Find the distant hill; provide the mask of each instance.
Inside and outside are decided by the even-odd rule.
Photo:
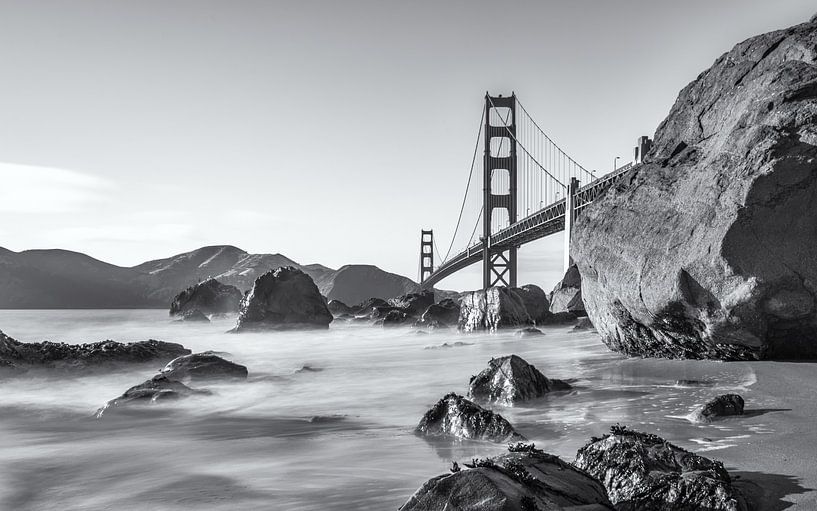
[[[371,297],[390,298],[420,289],[418,284],[405,277],[384,271],[372,265],[346,265],[337,270],[318,264],[302,265],[280,254],[250,254],[234,246],[222,245],[204,247],[167,258],[149,261],[130,268],[115,266],[80,253],[63,250],[33,250],[14,252],[0,247],[0,308],[164,308],[180,290],[212,276],[224,283],[233,285],[244,291],[250,288],[257,277],[271,269],[288,265],[300,268],[312,277],[322,293],[330,299],[338,299],[351,305]]]

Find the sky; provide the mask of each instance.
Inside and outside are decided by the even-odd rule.
[[[517,95],[541,127],[575,160],[602,173],[611,170],[614,156],[629,160],[637,136],[651,135],[670,109],[679,90],[736,43],[756,34],[806,21],[817,11],[813,0],[624,1],[590,0],[484,2],[480,0],[431,1],[67,0],[0,0],[0,246],[16,251],[34,248],[61,248],[79,251],[124,267],[213,244],[231,244],[253,253],[282,253],[296,261],[337,267],[353,263],[372,264],[416,279],[421,228],[433,228],[441,251],[448,245],[459,212],[485,92]],[[562,234],[520,248],[520,281],[552,288],[562,271]],[[442,281],[440,287],[459,290],[481,287],[478,265]]]

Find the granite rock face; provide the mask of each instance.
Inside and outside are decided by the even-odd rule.
[[[720,417],[739,415],[744,414],[744,400],[740,395],[734,394],[724,394],[713,399],[703,405],[692,413],[689,418],[692,422],[701,423],[708,423]]]
[[[553,289],[549,297],[550,302],[548,310],[552,313],[558,313],[569,312],[581,316],[585,315],[585,308],[582,300],[581,279],[580,272],[575,264],[569,267],[562,280]]]
[[[550,315],[549,309],[550,303],[546,294],[540,287],[532,284],[528,284],[518,288],[512,288],[513,292],[519,296],[522,301],[527,312],[533,322],[537,324],[542,324],[546,322]]]
[[[195,311],[199,311],[203,314],[217,314],[237,312],[242,298],[242,293],[238,288],[220,283],[217,279],[210,278],[186,289],[177,295],[173,300],[170,307],[170,315],[182,315]]]
[[[753,37],[735,46],[682,90],[670,112],[655,133],[654,147],[643,163],[580,214],[575,226],[572,253],[581,274],[583,299],[592,322],[608,346],[625,354],[680,358],[744,359],[817,358],[817,242],[817,79],[817,19],[807,23]]]
[[[248,375],[247,367],[227,360],[211,352],[205,352],[181,356],[171,361],[161,370],[161,374],[170,379],[185,382],[231,379],[245,380]]]
[[[460,331],[467,332],[485,330],[494,331],[500,328],[532,324],[533,322],[525,306],[523,299],[512,289],[504,287],[491,287],[486,290],[473,291],[464,295],[460,303],[460,313],[458,325]]]
[[[499,457],[479,460],[463,469],[459,467],[451,473],[437,476],[424,483],[406,503],[400,507],[399,511],[449,511],[458,510],[481,511],[553,511],[567,509],[590,511],[610,511],[614,509],[600,483],[591,477],[555,456],[543,452],[530,445],[518,444],[508,448],[512,451]]]
[[[317,287],[309,276],[295,267],[283,267],[268,272],[256,279],[252,289],[242,300],[235,332],[251,330],[302,328],[327,328],[333,317]]]
[[[474,440],[485,440],[493,442],[502,442],[524,440],[522,436],[517,433],[509,422],[500,415],[492,412],[461,396],[454,393],[450,393],[437,402],[422,418],[415,430],[416,434],[432,437],[447,437]]]
[[[469,384],[469,398],[475,400],[495,403],[508,406],[512,406],[516,403],[542,397],[553,390],[570,390],[570,385],[560,380],[548,379],[535,367],[516,355],[511,355],[490,360],[487,368],[471,378]]]
[[[593,440],[578,451],[574,465],[596,478],[604,485],[611,500],[619,511],[633,511],[645,509],[661,511],[680,510],[745,511],[747,507],[742,497],[732,486],[730,477],[721,463],[694,454],[678,447],[655,435],[632,431],[619,427],[612,427],[612,434]]]
[[[68,370],[86,370],[130,364],[138,364],[168,361],[191,352],[180,344],[153,340],[126,343],[122,343],[109,340],[95,343],[77,344],[56,343],[48,341],[36,343],[22,343],[0,332],[0,369],[15,369],[19,372],[38,368]]]

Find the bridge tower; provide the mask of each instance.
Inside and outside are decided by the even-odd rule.
[[[517,287],[517,247],[512,247],[504,251],[496,251],[490,245],[491,233],[491,223],[495,209],[506,209],[509,225],[517,222],[517,167],[516,116],[516,97],[514,93],[509,97],[493,97],[486,93],[485,99],[484,179],[483,248],[483,289],[497,285]],[[493,190],[493,179],[498,172],[507,173],[508,190]]]
[[[422,283],[434,271],[433,230],[421,230],[420,268],[420,282]]]

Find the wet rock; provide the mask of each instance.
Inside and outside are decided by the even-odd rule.
[[[438,303],[429,305],[420,318],[415,324],[416,327],[436,328],[452,326],[456,326],[458,322],[460,314],[460,306],[457,301],[450,299],[444,299]]]
[[[692,413],[689,417],[690,421],[698,423],[707,423],[721,417],[739,415],[743,415],[744,411],[744,400],[740,395],[734,394],[725,394],[717,397],[706,403]]]
[[[679,358],[739,360],[817,357],[817,245],[813,239],[817,228],[817,92],[817,63],[813,52],[817,41],[817,22],[813,21],[751,38],[736,45],[681,91],[669,114],[656,131],[654,146],[642,165],[634,169],[617,186],[607,191],[578,217],[572,236],[574,256],[581,274],[583,299],[592,322],[609,348],[631,355]]]
[[[612,427],[612,434],[593,440],[578,451],[575,465],[600,481],[605,487],[617,510],[689,510],[698,509],[732,511],[746,511],[745,502],[733,487],[729,475],[720,462],[710,460],[680,448],[655,435],[631,431],[621,427]]]
[[[425,346],[424,349],[445,349],[473,345],[473,343],[468,343],[460,341],[455,341],[457,342],[449,343],[445,342],[439,345]],[[425,332],[421,331],[417,331],[417,333],[428,334]]]
[[[209,318],[197,309],[193,310],[188,310],[181,313],[177,315],[180,321],[189,322],[210,322]]]
[[[514,336],[523,338],[528,337],[537,337],[546,335],[542,331],[534,327],[526,327],[528,328],[521,329],[515,332]]]
[[[327,307],[332,314],[337,318],[343,316],[352,315],[354,309],[339,300],[334,299],[327,302]]]
[[[469,386],[469,398],[476,400],[512,406],[516,403],[541,397],[552,391],[571,389],[569,384],[560,380],[549,379],[533,366],[520,357],[515,355],[502,357],[491,359],[486,369],[470,379]]]
[[[387,327],[400,326],[407,325],[412,318],[404,311],[399,309],[395,309],[388,312],[383,318],[382,322],[382,326]]]
[[[211,278],[188,288],[177,295],[173,300],[170,307],[170,315],[182,315],[189,312],[200,311],[201,315],[237,312],[243,295],[240,290],[234,286],[222,284],[215,279]]]
[[[550,304],[546,293],[539,287],[533,284],[529,284],[518,288],[512,288],[513,292],[519,296],[531,320],[537,324],[542,324],[547,320],[550,315]]]
[[[110,401],[96,412],[96,417],[100,418],[120,409],[137,405],[154,404],[160,402],[173,401],[195,395],[209,395],[210,391],[193,389],[178,381],[172,380],[162,373],[148,380],[127,390],[120,396]]]
[[[559,312],[557,313],[552,313],[543,324],[548,325],[568,325],[577,323],[578,319],[575,313],[571,312]]]
[[[461,308],[458,324],[459,330],[465,332],[484,330],[494,331],[500,328],[524,325],[530,325],[532,321],[521,297],[511,289],[503,287],[491,287],[486,290],[474,291],[466,294],[462,299],[460,304]]]
[[[169,379],[184,382],[194,382],[211,380],[238,379],[245,380],[249,372],[245,366],[231,362],[213,353],[206,352],[181,356],[171,361],[160,372]]]
[[[440,475],[425,482],[399,510],[404,511],[446,511],[461,510],[484,511],[551,511],[568,509],[590,511],[610,511],[614,509],[607,496],[604,488],[598,481],[556,457],[528,445],[510,446],[513,451],[495,458],[475,460],[464,468],[455,465],[451,473]]]
[[[96,368],[108,368],[125,364],[139,364],[151,362],[164,362],[192,352],[180,344],[153,340],[126,343],[122,343],[109,340],[95,343],[77,344],[56,343],[47,341],[36,343],[22,343],[0,332],[0,368],[15,369],[18,373],[29,369],[40,368],[71,370],[86,370]]]
[[[242,301],[237,323],[234,332],[250,330],[304,328],[327,328],[333,317],[317,287],[309,276],[295,267],[282,267],[268,272],[256,279],[252,289]]]
[[[588,317],[580,317],[577,321],[572,331],[578,331],[591,330],[595,328],[592,323]]]
[[[569,267],[563,278],[554,288],[550,294],[550,307],[549,309],[551,313],[558,313],[569,312],[581,317],[585,313],[585,308],[582,300],[581,281],[581,277],[577,266],[574,264]]]
[[[424,290],[416,293],[411,293],[395,298],[389,300],[389,304],[401,310],[411,317],[419,318],[429,306],[434,304],[434,290]]]
[[[421,420],[415,430],[417,434],[432,437],[452,437],[461,439],[484,440],[495,442],[502,442],[525,439],[516,432],[509,422],[500,415],[492,412],[453,392],[445,396],[428,411]]]
[[[387,301],[379,298],[370,298],[362,302],[353,307],[352,308],[352,314],[359,316],[370,316],[377,308],[386,307],[391,307]]]

